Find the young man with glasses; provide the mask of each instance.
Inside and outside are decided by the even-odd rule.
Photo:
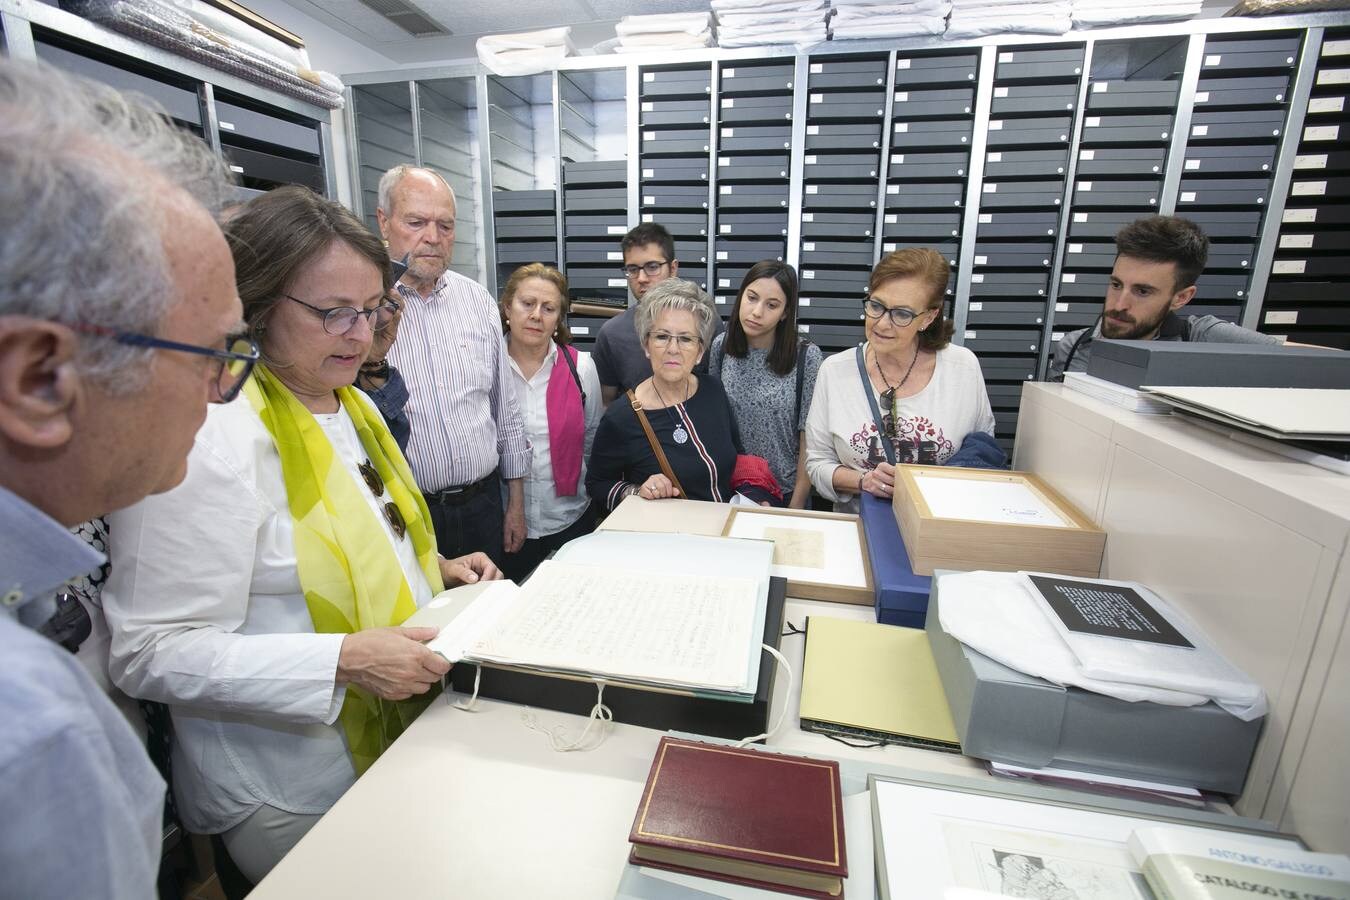
[[[600,328],[592,355],[600,381],[603,401],[607,405],[623,392],[633,388],[651,375],[651,368],[636,331],[636,306],[653,286],[668,279],[678,277],[679,263],[675,258],[675,242],[669,231],[658,223],[644,223],[629,231],[620,243],[624,261],[622,271],[636,302],[619,315],[612,318]],[[723,326],[719,316],[715,321],[714,335],[722,332]],[[697,371],[707,371],[705,359]]]
[[[162,835],[164,784],[135,732],[75,655],[37,631],[84,609],[58,606],[56,594],[70,580],[100,566],[104,556],[65,529],[179,484],[208,403],[231,400],[249,375],[258,350],[241,337],[241,312],[230,253],[212,215],[230,196],[224,169],[205,144],[112,90],[49,70],[0,60],[0,455],[0,660],[0,719],[6,723],[0,763],[0,879],[7,897],[155,897]]]

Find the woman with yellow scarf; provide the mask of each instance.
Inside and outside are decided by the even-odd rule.
[[[352,386],[374,336],[394,315],[389,260],[380,242],[346,208],[291,186],[256,198],[225,226],[248,329],[262,351],[262,362],[235,402],[212,407],[196,440],[182,485],[110,517],[112,571],[103,598],[111,635],[110,674],[128,695],[168,703],[174,725],[173,779],[179,813],[189,831],[220,835],[239,869],[256,883],[416,716],[449,665],[423,644],[436,630],[398,626],[448,584],[500,577],[493,563],[480,553],[454,560],[439,558],[424,500],[393,437],[373,404]]]

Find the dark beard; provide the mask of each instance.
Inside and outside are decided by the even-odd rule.
[[[1165,306],[1157,316],[1148,320],[1127,323],[1112,319],[1104,314],[1102,322],[1102,337],[1109,339],[1124,340],[1135,340],[1148,337],[1157,331],[1170,311],[1170,307]],[[1125,328],[1124,333],[1111,333],[1107,330],[1109,326],[1116,328]]]

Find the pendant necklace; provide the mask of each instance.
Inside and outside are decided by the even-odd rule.
[[[672,437],[676,444],[683,445],[688,441],[689,435],[682,422],[671,411],[673,404],[668,404],[664,407],[674,426]],[[667,404],[657,385],[655,378],[652,378],[652,386],[663,404]],[[686,389],[685,396],[686,403],[689,395],[689,383],[686,375],[685,385]]]
[[[882,368],[876,352],[873,348],[873,359],[876,370],[888,389],[882,395],[882,401],[893,410],[897,392],[906,383],[916,364],[920,348],[916,345],[915,354],[904,375],[897,385],[891,385]]]

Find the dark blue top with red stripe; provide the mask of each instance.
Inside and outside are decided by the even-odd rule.
[[[739,432],[722,384],[714,376],[701,375],[697,392],[686,401],[664,409],[646,409],[648,420],[689,500],[728,502],[732,496],[731,479],[737,454],[744,452]],[[586,488],[591,497],[606,510],[614,508],[632,489],[638,489],[650,476],[661,473],[659,462],[626,396],[620,395],[606,410],[598,426],[587,468]],[[673,438],[677,424],[682,424],[689,437],[682,445]]]

